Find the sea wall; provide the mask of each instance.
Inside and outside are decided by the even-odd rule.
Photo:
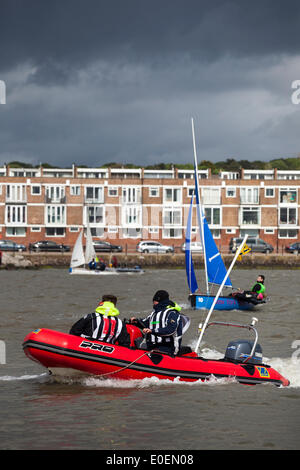
[[[12,268],[27,268],[56,267],[69,267],[71,257],[70,253],[26,253],[3,253],[1,268],[7,269]],[[185,257],[184,253],[176,254],[145,254],[133,253],[129,254],[119,253],[115,255],[120,265],[134,266],[139,265],[151,268],[185,268]],[[281,268],[285,269],[300,268],[300,255],[290,254],[279,255],[275,254],[250,254],[243,257],[242,261],[237,261],[235,268]],[[203,256],[196,253],[193,257],[194,266],[198,268],[204,267]],[[222,255],[224,262],[228,268],[233,258],[233,255]],[[110,254],[101,253],[101,257],[108,265],[111,258]]]

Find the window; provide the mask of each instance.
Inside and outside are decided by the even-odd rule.
[[[122,231],[124,239],[125,238],[139,238],[141,235],[141,229],[139,228],[124,228]]]
[[[226,197],[231,198],[236,197],[236,188],[234,187],[226,187]]]
[[[56,185],[46,186],[46,197],[48,200],[48,202],[62,202],[65,196],[65,187]]]
[[[220,204],[220,189],[218,188],[202,188],[202,192],[203,204]]]
[[[132,187],[124,187],[122,190],[122,202],[125,204],[140,203],[141,201],[141,192],[140,188]]]
[[[86,221],[87,219],[90,224],[103,224],[104,222],[104,207],[102,206],[87,206],[86,209],[87,216]]]
[[[21,184],[17,185],[7,185],[6,188],[6,198],[7,202],[26,202],[26,186]]]
[[[109,187],[108,190],[108,196],[111,197],[117,197],[118,195],[118,188],[116,187]]]
[[[159,228],[157,227],[149,227],[148,230],[148,232],[152,234],[156,234],[159,233]]]
[[[41,227],[31,227],[31,232],[41,232]]]
[[[164,191],[164,202],[167,203],[180,203],[181,201],[181,188],[165,188]]]
[[[280,192],[280,202],[281,204],[285,204],[296,203],[297,201],[297,191],[295,190],[285,189],[281,189]]]
[[[259,188],[252,188],[248,187],[246,188],[241,188],[240,191],[240,199],[242,204],[246,203],[247,204],[257,204],[259,201]]]
[[[164,225],[181,225],[181,209],[164,209],[163,214],[163,221]]]
[[[41,193],[41,186],[39,185],[33,185],[35,186],[31,186],[31,195],[40,195]]]
[[[297,221],[296,208],[285,207],[281,207],[279,210],[279,224],[292,224],[296,225],[297,223]]]
[[[122,213],[123,226],[131,225],[135,225],[139,226],[141,223],[141,207],[139,206],[130,205],[124,207]]]
[[[103,194],[103,188],[99,186],[89,186],[85,187],[85,200],[90,202],[94,202],[103,203],[104,199]]]
[[[71,233],[78,232],[79,231],[79,227],[70,227],[69,230],[69,232],[73,232]]]
[[[113,226],[109,226],[108,228],[108,232],[111,233],[117,233],[118,231],[118,227]]]
[[[59,227],[47,227],[46,230],[46,236],[49,237],[51,236],[52,238],[53,236],[64,237],[65,235],[65,228]]]
[[[259,208],[255,207],[243,207],[241,210],[241,225],[259,225],[260,223],[260,215]]]
[[[205,208],[205,216],[208,224],[211,225],[220,225],[221,221],[220,220],[220,208]]]
[[[194,193],[195,189],[194,187],[191,187],[187,188],[187,193],[188,197],[192,197]]]
[[[182,229],[178,229],[171,228],[167,229],[163,229],[163,238],[182,238]]]
[[[49,224],[59,224],[61,225],[66,223],[66,213],[65,206],[55,205],[51,206],[46,206],[46,223]]]
[[[275,229],[273,228],[265,228],[264,231],[265,234],[273,234],[275,233]]]
[[[298,230],[292,229],[280,229],[279,232],[279,238],[297,238],[298,236]]]
[[[267,188],[266,186],[265,191],[265,197],[269,197],[270,198],[275,196],[275,189],[273,188]]]
[[[5,215],[5,220],[7,224],[25,224],[26,222],[26,217],[27,213],[26,209],[27,209],[25,205],[8,205],[6,206]]]
[[[70,188],[70,195],[73,196],[80,196],[81,190],[80,186],[78,185],[71,185]]]
[[[150,187],[149,190],[149,197],[159,197],[159,188],[157,187]]]
[[[9,236],[22,236],[22,237],[26,236],[26,228],[24,227],[6,227],[6,235]]]

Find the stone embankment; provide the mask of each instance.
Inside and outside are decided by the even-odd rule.
[[[71,253],[12,253],[4,252],[2,256],[2,263],[0,268],[9,269],[20,268],[35,269],[45,267],[69,267],[71,257]],[[133,253],[129,254],[121,253],[117,253],[116,256],[120,265],[134,266],[139,265],[151,268],[185,268],[185,257],[184,253],[176,254],[147,254]],[[280,268],[285,269],[300,268],[300,255],[292,254],[271,254],[267,255],[263,254],[251,254],[243,257],[242,261],[236,261],[236,268]],[[193,254],[194,267],[200,268],[204,266],[202,255]],[[233,254],[221,255],[227,267],[229,266],[233,258]],[[108,265],[111,257],[110,254],[100,253],[97,255],[102,258]]]

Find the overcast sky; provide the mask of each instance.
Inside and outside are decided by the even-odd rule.
[[[235,0],[1,0],[0,29],[0,79],[6,83],[6,104],[0,104],[0,164],[14,160],[35,164],[42,162],[64,167],[83,164],[91,167],[114,161],[142,165],[157,163],[191,163],[193,158],[192,137],[190,119],[194,117],[196,133],[198,160],[220,161],[228,158],[262,160],[297,156],[300,152],[300,106],[292,103],[292,82],[300,78],[300,2],[291,0]]]

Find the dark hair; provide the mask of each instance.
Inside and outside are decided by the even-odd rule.
[[[258,275],[262,278],[263,282],[264,284],[265,276],[264,275]]]
[[[117,297],[113,295],[111,295],[107,294],[109,295],[104,295],[102,296],[102,300],[103,302],[107,301],[112,302],[115,306],[117,303]]]

